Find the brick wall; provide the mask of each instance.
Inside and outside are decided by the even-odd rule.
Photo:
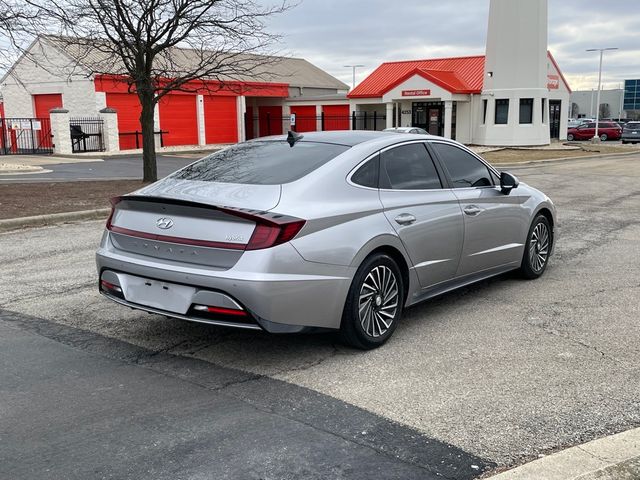
[[[87,116],[96,117],[101,103],[96,97],[93,82],[87,72],[72,63],[67,56],[58,51],[45,42],[39,42],[34,45],[27,56],[23,57],[15,66],[0,87],[4,102],[6,117],[34,117],[34,109],[32,95],[39,94],[61,93],[63,97],[63,107],[69,110],[70,117]]]

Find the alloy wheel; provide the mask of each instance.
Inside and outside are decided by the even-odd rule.
[[[385,334],[391,326],[396,316],[397,311],[399,307],[399,293],[398,282],[395,275],[390,268],[384,265],[378,265],[369,272],[364,281],[360,290],[358,306],[359,318],[362,328],[368,336],[376,338]]]
[[[547,262],[549,255],[550,239],[549,230],[546,224],[541,222],[536,225],[532,233],[529,245],[529,259],[531,268],[537,273],[541,272],[544,268]]]

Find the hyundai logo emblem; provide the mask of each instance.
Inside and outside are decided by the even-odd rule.
[[[166,230],[172,228],[174,224],[173,220],[169,218],[163,217],[159,218],[156,222],[156,226],[161,229]]]

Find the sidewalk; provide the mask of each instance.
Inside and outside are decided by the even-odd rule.
[[[640,428],[638,428],[570,448],[503,473],[491,477],[487,480],[640,480]]]

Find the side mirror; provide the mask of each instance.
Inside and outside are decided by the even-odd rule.
[[[508,195],[514,189],[518,188],[519,184],[517,177],[507,172],[502,171],[500,177],[500,184],[501,190],[503,194]]]

